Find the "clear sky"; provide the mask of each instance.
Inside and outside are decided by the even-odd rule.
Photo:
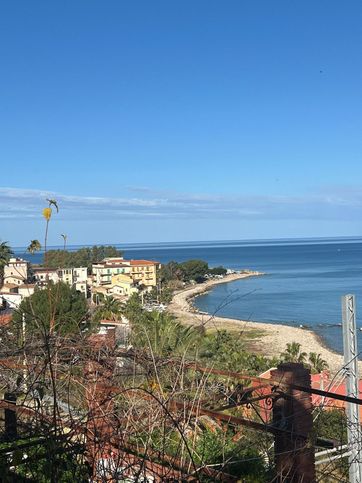
[[[110,0],[14,0],[0,4],[0,238],[18,246],[43,236],[44,226],[40,211],[48,194],[57,199],[61,210],[52,220],[50,243],[62,243],[59,234],[67,232],[69,243],[135,242],[354,235],[362,235],[362,3],[358,0],[302,0],[156,0],[132,1]]]

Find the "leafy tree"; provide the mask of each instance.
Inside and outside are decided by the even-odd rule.
[[[201,282],[205,279],[205,275],[209,272],[208,263],[201,260],[190,260],[182,263],[181,265],[185,275],[184,276],[185,281],[193,280],[197,282]]]
[[[296,342],[291,342],[293,343],[287,343],[286,349],[281,355],[282,360],[285,362],[305,363],[307,355],[307,353],[303,352],[301,352],[301,344]]]
[[[171,302],[173,294],[173,290],[168,286],[166,286],[159,291],[157,287],[152,287],[151,291],[150,292],[146,292],[144,296],[146,301],[157,301],[157,299],[160,303],[164,303],[167,304]]]
[[[88,269],[88,273],[90,273],[92,268],[92,264],[98,263],[108,257],[122,257],[124,252],[112,246],[94,246],[92,247],[85,247],[75,251],[59,250],[49,250],[47,253],[47,266],[50,268],[56,268],[63,267],[61,268],[86,266]]]
[[[199,283],[204,281],[207,274],[218,275],[225,275],[228,271],[223,267],[208,268],[208,263],[202,260],[194,259],[180,263],[173,261],[163,265],[159,272],[159,278],[163,284],[168,284],[172,281],[177,281],[188,282],[193,280]]]
[[[0,245],[0,286],[2,286],[4,279],[4,268],[13,254],[13,252],[8,243],[9,242],[1,242]]]
[[[22,317],[25,316],[25,325],[27,333],[31,334],[38,331],[44,333],[48,333],[52,325],[54,327],[54,331],[62,335],[66,334],[79,332],[83,324],[87,319],[88,310],[85,296],[66,283],[60,282],[56,284],[50,282],[45,289],[36,289],[34,293],[22,301],[19,307],[13,314],[12,323],[18,331],[19,336],[21,336],[22,326]]]
[[[42,247],[41,248],[41,243],[37,240],[31,240],[31,241],[28,247],[27,248],[27,252],[34,254],[35,252],[40,251]]]
[[[347,420],[344,408],[338,409],[330,409],[326,408],[328,409],[318,411],[318,417],[315,417],[314,430],[316,432],[317,436],[329,439],[337,440],[339,445],[347,444]]]
[[[341,446],[347,444],[348,442],[347,432],[348,424],[344,408],[332,409],[327,407],[326,409],[318,410],[317,415],[314,415],[313,422],[313,432],[315,437],[320,437],[324,439],[335,441],[335,446]],[[330,481],[327,475],[334,475],[333,481],[345,482],[349,482],[349,465],[348,458],[344,457],[335,461],[327,463],[325,477],[327,478],[319,481]],[[342,450],[339,452],[335,453],[336,455],[345,452]]]
[[[211,275],[226,275],[228,270],[221,266],[217,266],[219,267],[215,267],[208,270],[208,273]]]
[[[208,333],[201,342],[200,353],[201,361],[207,365],[212,365],[218,368],[233,371],[247,371],[252,375],[256,375],[276,365],[278,361],[274,359],[269,359],[261,355],[254,354],[246,350],[246,346],[241,334],[238,336],[234,333],[229,332],[225,330],[220,330],[215,333]]]
[[[183,281],[184,279],[184,271],[180,263],[174,261],[170,261],[169,263],[162,265],[161,269],[160,269],[158,274],[160,281],[164,284],[168,283],[168,282],[176,280]]]

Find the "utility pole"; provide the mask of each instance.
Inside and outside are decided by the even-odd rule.
[[[343,333],[344,357],[344,363],[346,379],[346,395],[355,398],[359,398],[358,354],[357,346],[356,325],[356,307],[354,295],[349,294],[342,297],[342,311]],[[350,483],[362,483],[361,464],[362,466],[361,433],[360,422],[359,405],[352,403],[347,403],[346,407],[348,442],[348,449],[350,450],[349,461],[349,479]]]

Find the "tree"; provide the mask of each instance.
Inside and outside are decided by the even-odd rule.
[[[52,325],[55,332],[61,335],[80,332],[83,323],[87,321],[88,308],[84,295],[79,292],[74,288],[65,283],[61,282],[55,284],[50,281],[45,289],[36,289],[34,293],[22,301],[18,309],[14,312],[12,320],[13,325],[18,331],[19,336],[21,336],[22,330],[22,318],[24,314],[26,331],[30,334],[38,332],[44,334],[48,334]]]
[[[140,318],[132,323],[132,343],[136,348],[150,350],[154,354],[159,356],[182,355],[195,347],[201,333],[191,326],[186,327],[169,314],[154,311],[152,312],[144,312]]]
[[[176,280],[182,281],[184,278],[184,271],[182,267],[182,265],[177,262],[173,261],[171,261],[166,264],[162,265],[161,269],[159,271],[158,275],[160,280],[163,284]]]
[[[286,350],[280,355],[284,362],[306,363],[305,362],[307,356],[307,353],[303,352],[301,352],[301,344],[296,342],[291,342],[293,343],[287,343]]]
[[[233,371],[248,371],[251,375],[256,375],[276,365],[276,361],[250,352],[246,350],[245,343],[241,333],[232,333],[225,330],[219,330],[212,333],[208,333],[202,340],[200,346],[200,357],[203,364],[210,365],[221,369]]]
[[[49,250],[47,253],[47,266],[50,268],[57,268],[62,267],[62,268],[86,266],[88,269],[88,273],[91,273],[92,268],[92,264],[98,263],[105,258],[110,257],[123,257],[123,252],[112,246],[94,246],[92,247],[85,247],[75,251],[69,251],[64,249],[60,250]]]
[[[170,287],[166,286],[160,290],[159,289],[158,287],[152,287],[151,291],[147,291],[144,295],[144,299],[147,301],[158,301],[159,303],[163,303],[167,304],[171,302],[173,295],[173,291]]]
[[[217,266],[219,267],[216,267],[209,269],[208,273],[211,275],[226,275],[227,273],[227,269],[221,266]]]
[[[193,280],[197,282],[201,282],[205,279],[205,275],[209,272],[208,263],[201,260],[194,259],[196,260],[189,260],[181,264],[182,268],[184,272],[184,279],[187,281]]]
[[[27,252],[33,254],[38,251],[40,251],[42,247],[40,242],[37,240],[31,240],[31,241],[28,247],[27,248]]]
[[[324,370],[328,369],[328,365],[326,361],[322,358],[320,353],[316,354],[318,353],[311,352],[310,354],[309,352],[309,360],[308,360],[312,373],[318,374]]]
[[[113,320],[117,320],[121,317],[122,313],[122,305],[120,301],[111,296],[106,296],[104,301],[96,310],[93,316],[93,322],[99,323],[101,319]]]
[[[144,310],[143,310],[141,298],[138,293],[133,293],[129,298],[126,303],[124,307],[124,313],[126,317],[131,321],[129,322],[135,322],[139,319],[144,315]]]
[[[3,283],[4,274],[4,270],[5,264],[6,266],[9,261],[9,260],[13,254],[13,252],[8,243],[4,241],[0,243],[0,287]]]

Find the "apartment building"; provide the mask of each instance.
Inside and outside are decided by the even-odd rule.
[[[130,260],[130,274],[134,281],[139,284],[149,288],[153,287],[157,285],[157,269],[161,268],[161,263],[145,260]]]
[[[87,277],[88,279],[87,271],[87,267],[73,267],[69,268],[65,268],[57,270],[59,281],[61,281],[75,287],[77,290],[87,296]]]
[[[92,269],[92,273],[95,286],[98,286],[110,284],[113,276],[120,274],[130,274],[130,265],[122,258],[105,258],[101,263],[93,264]]]
[[[59,283],[59,278],[58,271],[57,269],[38,267],[40,268],[33,268],[32,271],[36,282],[40,284],[50,281],[54,283]]]
[[[36,281],[38,285],[42,285],[50,281],[54,283],[57,283],[61,281],[71,286],[75,286],[76,290],[81,291],[86,297],[87,293],[87,267],[77,267],[58,269],[46,268],[40,267],[33,269],[33,273]]]
[[[126,260],[122,258],[105,258],[102,262],[93,265],[92,270],[94,285],[99,286],[112,284],[112,277],[119,275],[127,275],[132,278],[133,282],[137,285],[141,285],[147,288],[150,288],[157,285],[157,271],[161,266],[159,262],[144,260]]]

